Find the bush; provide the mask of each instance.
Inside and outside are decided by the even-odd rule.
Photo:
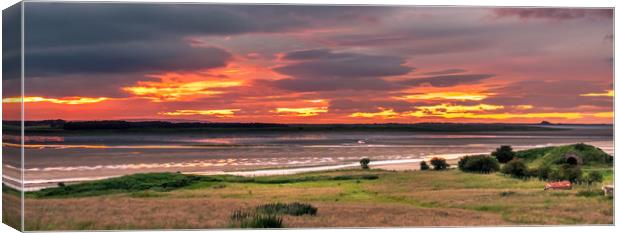
[[[492,152],[492,156],[496,158],[500,163],[506,163],[512,160],[515,156],[516,155],[511,146],[506,145],[502,145],[502,146],[496,149],[496,151]]]
[[[432,158],[430,162],[433,167],[434,170],[444,170],[448,168],[449,166],[449,165],[444,158],[443,158],[436,157]]]
[[[598,171],[592,171],[583,176],[581,180],[589,186],[590,185],[594,183],[599,183],[603,181],[603,175]]]
[[[541,165],[541,166],[537,168],[535,173],[532,173],[532,175],[534,175],[540,180],[547,180],[550,178],[549,176],[552,170],[550,166],[546,165]]]
[[[255,210],[259,213],[270,214],[285,214],[295,216],[299,216],[307,214],[308,215],[316,215],[318,209],[309,204],[294,202],[296,203],[290,203],[286,204],[282,203],[273,203],[257,206]]]
[[[359,161],[362,169],[369,169],[369,168],[368,164],[370,163],[370,159],[368,158],[363,158]]]
[[[274,214],[254,214],[251,218],[247,218],[241,221],[240,223],[240,227],[243,228],[282,228],[283,226],[283,222],[282,217],[279,216]]]
[[[422,161],[420,164],[420,169],[423,170],[429,170],[430,168],[428,165],[425,161]]]
[[[527,167],[524,162],[518,159],[514,159],[507,163],[501,168],[501,172],[505,174],[507,174],[513,177],[519,178],[523,178],[527,176],[528,175],[528,171]]]
[[[488,173],[498,171],[500,168],[499,162],[493,157],[486,155],[477,155],[475,156],[466,156],[460,159],[458,165],[459,169],[466,172],[473,172]]]
[[[573,183],[580,180],[582,175],[582,173],[581,169],[577,166],[573,166],[566,164],[562,166],[559,169],[562,180],[567,180]]]

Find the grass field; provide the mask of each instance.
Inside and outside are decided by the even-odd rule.
[[[283,227],[386,227],[409,226],[462,226],[568,224],[613,224],[613,199],[599,195],[581,195],[587,186],[578,186],[568,191],[543,191],[544,182],[533,179],[527,180],[514,179],[500,174],[480,174],[464,173],[457,170],[395,172],[380,170],[346,170],[271,177],[249,178],[222,176],[190,178],[191,182],[184,182],[181,174],[158,174],[158,181],[150,184],[158,187],[133,186],[131,181],[126,181],[120,186],[102,186],[96,183],[96,188],[107,187],[104,191],[88,192],[90,186],[86,185],[78,189],[50,194],[28,193],[25,202],[26,230],[50,230],[165,229],[226,228],[233,227],[230,216],[236,211],[251,210],[262,204],[299,202],[310,204],[318,209],[316,215],[283,216]],[[611,183],[612,176],[606,174],[604,183]],[[183,185],[169,185],[165,180],[172,180]],[[147,175],[130,180],[149,179]],[[592,189],[600,190],[600,184]],[[9,199],[18,197],[4,195]],[[612,168],[595,168],[607,170]]]

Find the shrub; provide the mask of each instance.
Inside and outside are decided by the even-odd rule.
[[[542,165],[536,169],[536,173],[534,174],[535,173],[531,174],[534,175],[540,180],[547,180],[551,177],[549,177],[550,173],[552,170],[550,166],[546,165]]]
[[[513,177],[519,178],[523,178],[527,176],[528,169],[524,162],[518,159],[514,159],[507,163],[501,168],[501,172],[505,174],[507,174]]]
[[[566,164],[562,166],[561,166],[559,170],[561,175],[562,180],[568,180],[573,183],[580,180],[582,175],[582,173],[581,169],[577,166],[573,166]]]
[[[309,204],[295,202],[286,204],[282,203],[273,203],[262,205],[256,207],[256,213],[273,214],[285,214],[295,216],[299,216],[307,214],[308,215],[316,215],[318,209]]]
[[[512,160],[515,156],[516,155],[511,146],[506,145],[502,145],[493,152],[492,151],[492,156],[496,158],[500,163],[506,163]]]
[[[493,157],[486,155],[477,155],[475,156],[466,156],[460,159],[458,165],[459,169],[466,172],[473,172],[488,173],[498,171],[500,167],[499,162]]]
[[[430,168],[428,165],[425,161],[422,161],[420,164],[420,169],[423,170],[429,170]]]
[[[517,193],[513,191],[503,191],[502,193],[501,191],[499,195],[502,197],[512,196],[513,195]]]
[[[274,214],[254,214],[251,218],[247,218],[241,221],[240,223],[240,227],[243,228],[282,228],[283,226],[283,222],[282,217],[279,216]]]
[[[449,165],[444,158],[443,158],[436,157],[432,158],[430,162],[433,167],[434,170],[444,170],[448,168],[449,166]]]
[[[603,181],[603,175],[598,171],[591,171],[581,178],[580,181],[587,184],[588,186],[594,183],[599,183]]]
[[[368,158],[363,158],[359,161],[362,169],[369,169],[369,168],[368,164],[370,163],[370,159]]]

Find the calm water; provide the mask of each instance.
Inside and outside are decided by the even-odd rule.
[[[42,183],[60,180],[80,179],[111,176],[142,172],[165,171],[200,172],[211,171],[233,171],[264,168],[332,165],[350,163],[365,157],[375,160],[395,160],[416,159],[437,155],[448,157],[465,154],[489,153],[502,144],[512,145],[516,150],[538,147],[584,142],[593,144],[613,155],[613,138],[611,126],[573,127],[569,130],[532,132],[467,133],[415,133],[393,132],[332,132],[310,133],[256,133],[169,135],[126,134],[89,136],[26,136],[25,162],[27,183]],[[8,162],[4,169],[13,169]]]

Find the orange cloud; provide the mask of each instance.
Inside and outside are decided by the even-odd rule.
[[[85,104],[89,104],[101,102],[109,99],[110,98],[102,97],[93,98],[87,97],[67,97],[58,99],[58,98],[33,97],[32,97],[23,97],[23,102],[26,103],[49,102],[49,103],[62,104],[74,105]],[[4,98],[2,102],[5,103],[18,103],[22,102],[22,98],[18,97],[14,97],[10,98]]]
[[[156,102],[167,101],[181,100],[183,97],[199,95],[205,96],[206,95],[214,95],[223,93],[222,91],[210,90],[214,88],[222,88],[239,86],[243,83],[239,81],[196,81],[198,82],[178,83],[161,83],[143,82],[138,85],[142,86],[126,87],[122,89],[126,91],[138,96],[148,98]]]
[[[240,111],[240,109],[217,109],[215,110],[178,110],[171,112],[162,112],[158,114],[163,115],[174,116],[195,115],[213,115],[219,117],[232,117],[235,113],[236,111]]]
[[[351,117],[361,117],[368,118],[379,117],[384,118],[386,119],[399,117],[400,114],[396,112],[392,109],[381,109],[381,111],[372,113],[370,112],[358,112],[348,115]]]
[[[303,108],[276,108],[276,113],[281,114],[291,114],[297,116],[301,116],[305,117],[312,116],[316,116],[320,114],[318,113],[327,113],[329,108],[325,107],[305,107]]]
[[[600,93],[592,93],[580,94],[580,96],[595,97],[605,96],[612,97],[614,96],[614,90],[607,90],[606,92]]]
[[[451,119],[455,118],[470,119],[490,119],[497,120],[512,119],[516,118],[521,119],[531,119],[538,118],[543,119],[548,118],[571,119],[580,119],[588,117],[603,118],[613,118],[613,112],[582,113],[578,112],[551,112],[529,113],[486,113],[484,112],[504,109],[504,106],[496,105],[483,104],[468,106],[444,104],[439,105],[425,106],[416,107],[418,110],[399,113],[391,109],[382,109],[382,111],[373,113],[365,112],[357,112],[348,116],[353,117],[362,117],[366,118],[379,117],[385,119],[411,117],[425,118],[432,117]],[[523,110],[534,108],[530,105],[518,105],[513,108]]]

